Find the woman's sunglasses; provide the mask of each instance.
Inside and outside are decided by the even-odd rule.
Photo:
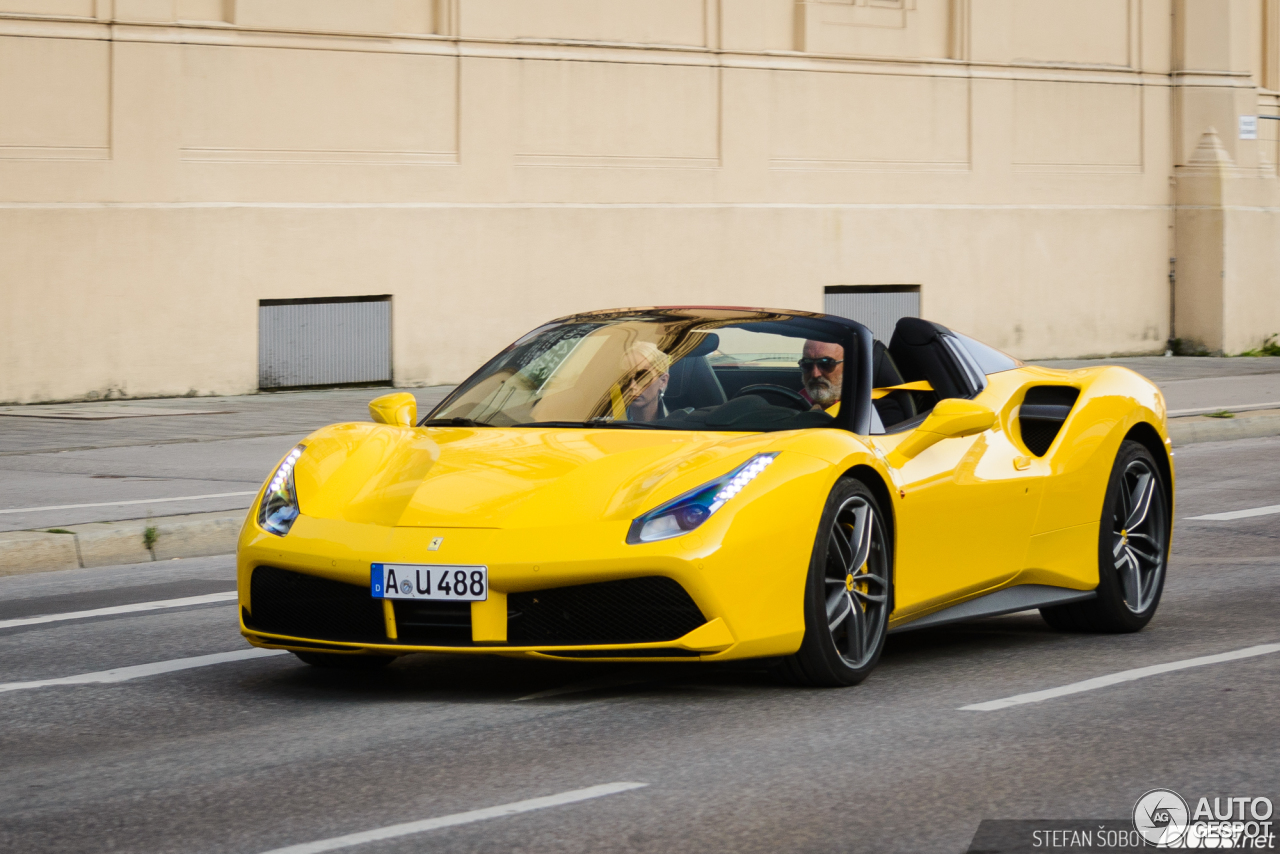
[[[803,358],[798,361],[798,364],[805,373],[809,372],[812,368],[816,367],[823,373],[830,373],[837,365],[842,363],[843,360],[839,360],[829,357],[815,358]]]

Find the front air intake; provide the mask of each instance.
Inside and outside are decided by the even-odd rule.
[[[654,643],[674,640],[706,623],[706,618],[679,583],[669,578],[653,576],[516,593],[508,595],[508,642],[514,645],[556,645]]]
[[[327,641],[339,641],[388,644],[382,601],[371,598],[369,585],[355,585],[269,566],[260,566],[253,570],[250,583],[250,610],[244,613],[245,628],[258,632]]]

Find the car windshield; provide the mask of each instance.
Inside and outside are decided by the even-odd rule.
[[[515,342],[454,391],[422,423],[462,423],[500,427],[568,426],[758,432],[832,426],[842,390],[846,327],[810,316],[739,310],[656,309],[629,313],[585,314],[545,325]]]

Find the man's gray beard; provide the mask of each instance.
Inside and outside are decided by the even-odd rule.
[[[805,384],[806,390],[813,401],[824,409],[828,408],[839,400],[839,390],[828,380],[824,377],[808,379]]]

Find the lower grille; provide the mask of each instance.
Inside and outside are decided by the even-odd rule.
[[[674,640],[706,623],[706,619],[692,599],[679,583],[669,578],[656,576],[555,588],[508,595],[508,643],[523,645],[548,645],[650,643]]]
[[[472,639],[471,618],[471,603],[465,602],[395,600],[394,605],[398,639],[402,641],[430,644],[470,644]]]
[[[250,580],[250,612],[245,615],[245,627],[260,632],[321,640],[388,644],[382,602],[371,597],[368,586],[350,584],[273,567],[262,566],[254,569]]]

